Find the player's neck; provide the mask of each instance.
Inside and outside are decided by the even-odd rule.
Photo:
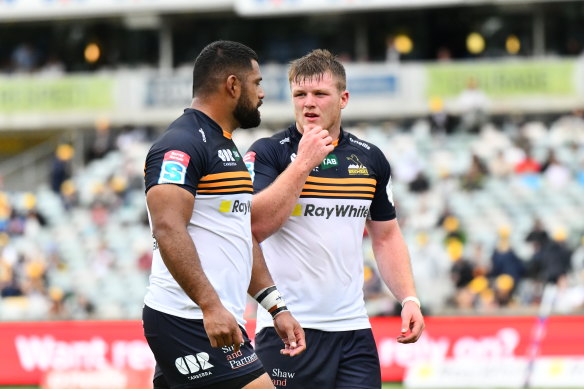
[[[234,131],[237,126],[232,114],[225,109],[225,105],[214,104],[207,101],[204,101],[196,97],[192,99],[191,108],[196,109],[204,113],[219,125],[223,131],[230,134]]]

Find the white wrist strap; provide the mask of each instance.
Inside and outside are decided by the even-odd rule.
[[[288,309],[280,293],[275,285],[263,289],[258,292],[254,297],[259,304],[271,314],[274,319],[278,313],[289,310]]]
[[[401,303],[402,309],[406,302],[411,301],[415,302],[418,306],[420,309],[421,307],[421,303],[419,299],[417,297],[413,296],[409,296],[405,298],[404,298]]]

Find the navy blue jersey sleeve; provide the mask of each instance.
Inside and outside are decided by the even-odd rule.
[[[262,138],[253,143],[244,157],[245,164],[249,171],[253,181],[254,193],[261,191],[272,183],[285,168],[280,166],[278,154],[272,146],[271,148],[272,142],[269,138]]]
[[[394,205],[393,195],[391,187],[391,168],[387,159],[381,150],[376,147],[372,147],[373,160],[375,161],[375,171],[377,176],[377,180],[374,198],[370,207],[370,219],[376,221],[382,221],[391,220],[396,218],[396,211]]]
[[[189,191],[195,196],[199,180],[204,174],[206,161],[204,148],[195,142],[190,131],[184,131],[179,128],[175,128],[166,132],[151,148],[146,158],[145,169],[145,182],[146,192],[152,187],[159,184],[175,184]]]

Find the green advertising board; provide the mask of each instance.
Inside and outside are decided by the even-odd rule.
[[[23,77],[10,78],[6,77],[0,78],[0,113],[6,114],[28,112],[59,112],[98,109],[108,109],[114,107],[114,99],[113,92],[114,80],[109,78],[88,76],[73,76],[58,78],[47,78],[37,77],[33,78]]]
[[[426,65],[428,85],[427,90],[427,97],[434,97],[448,98],[458,96],[465,88],[469,80],[473,77],[478,83],[479,88],[489,96],[495,98],[499,98],[527,96],[555,96],[572,97],[576,95],[576,91],[574,83],[574,74],[576,67],[575,61],[567,60],[559,61],[505,62],[442,64]]]

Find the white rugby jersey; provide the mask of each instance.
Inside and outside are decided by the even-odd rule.
[[[192,193],[195,198],[193,213],[188,226],[188,232],[193,240],[206,276],[213,286],[226,309],[230,311],[241,325],[245,324],[243,316],[247,300],[247,291],[250,281],[252,265],[252,240],[250,218],[252,191],[251,177],[230,135],[223,132],[220,126],[203,113],[194,109],[186,109],[184,114],[171,124],[166,132],[154,143],[146,158],[145,174],[146,192],[155,185],[164,184],[178,185]],[[148,290],[144,300],[146,305],[161,312],[189,319],[203,319],[202,311],[186,294],[170,273],[162,260],[156,241],[154,241],[152,270]]]
[[[395,218],[395,210],[388,186],[390,182],[390,166],[384,155],[377,147],[341,130],[339,141],[335,148],[309,176],[291,216],[281,229],[263,242],[261,246],[269,269],[291,312],[303,327],[327,331],[343,331],[370,328],[363,297],[363,264],[362,241],[366,220],[390,220]],[[254,179],[254,191],[259,192],[273,182],[296,156],[301,135],[294,125],[286,130],[271,137],[258,140],[250,148],[244,159]],[[259,306],[256,332],[273,324],[271,316]]]

